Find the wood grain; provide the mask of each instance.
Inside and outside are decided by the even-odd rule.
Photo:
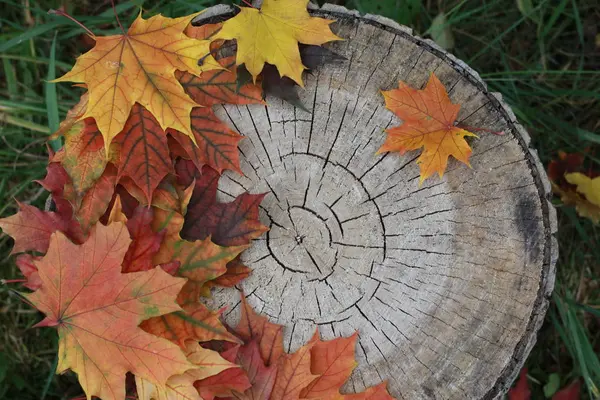
[[[332,29],[346,40],[326,46],[347,58],[345,63],[326,66],[306,75],[301,100],[310,113],[270,97],[267,105],[216,107],[217,115],[245,137],[240,146],[244,176],[226,172],[218,190],[223,202],[243,192],[270,192],[261,207],[261,220],[272,229],[243,255],[254,274],[241,285],[251,305],[277,323],[285,325],[284,338],[287,351],[295,351],[311,337],[317,325],[325,339],[360,332],[357,356],[360,364],[345,389],[353,393],[388,378],[390,392],[399,399],[436,399],[497,398],[507,390],[530,350],[545,314],[554,281],[557,252],[555,211],[549,202],[549,182],[527,134],[498,94],[490,93],[476,72],[432,43],[412,35],[410,30],[384,18],[370,15],[362,16],[338,6],[326,5],[323,9],[312,8],[313,15],[337,20]],[[507,132],[503,137],[484,133],[472,141],[472,169],[452,160],[444,179],[432,178],[418,186],[419,169],[414,162],[419,153],[374,155],[385,139],[384,129],[402,123],[385,107],[380,91],[393,89],[401,79],[416,87],[422,87],[433,71],[445,85],[453,102],[462,104],[459,122],[472,126]],[[229,306],[224,317],[234,325],[239,318],[239,302],[231,289],[214,292],[213,306]],[[231,8],[221,6],[199,16],[204,22],[231,16]]]

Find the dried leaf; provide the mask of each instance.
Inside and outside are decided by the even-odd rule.
[[[350,394],[340,395],[336,398],[332,398],[332,400],[394,400],[387,390],[387,381],[380,384],[369,388],[363,392],[355,394]]]
[[[226,268],[227,268],[226,272],[222,275],[207,283],[211,286],[234,287],[251,274],[252,270],[248,267],[242,263],[241,259],[239,256],[227,264]]]
[[[73,244],[61,233],[53,234],[47,254],[35,264],[39,271],[42,282],[41,288],[25,297],[47,316],[38,326],[56,326],[59,333],[59,353],[58,374],[70,369],[78,374],[79,380],[88,398],[97,396],[107,400],[125,398],[125,374],[129,372],[163,386],[173,374],[181,374],[194,366],[188,362],[179,347],[167,341],[160,340],[138,328],[139,323],[145,319],[173,312],[179,309],[174,299],[185,281],[172,277],[160,269],[128,274],[121,274],[121,263],[130,242],[125,224],[114,223],[106,227],[98,223],[91,232],[89,239],[82,245]]]
[[[157,265],[152,261],[158,251],[165,234],[164,232],[154,232],[151,226],[153,219],[153,208],[138,206],[134,212],[133,216],[126,223],[132,241],[124,257],[122,271],[125,273],[151,270]]]
[[[53,161],[61,163],[71,179],[74,187],[77,192],[82,196],[98,180],[104,171],[108,162],[104,148],[104,142],[101,134],[92,118],[87,118],[79,122],[75,123],[71,129],[65,132],[64,136],[65,140],[64,146],[53,156]]]
[[[397,151],[403,154],[407,151],[424,148],[417,162],[420,166],[420,183],[437,172],[442,178],[450,155],[469,166],[469,158],[472,151],[464,137],[476,135],[454,125],[461,105],[451,103],[445,88],[433,72],[424,90],[413,89],[403,82],[398,83],[400,88],[383,92],[387,108],[394,112],[403,122],[401,126],[391,128],[386,130],[388,136],[383,146],[379,149],[378,153]]]
[[[239,162],[238,143],[243,137],[229,128],[221,121],[216,116],[211,108],[194,108],[191,115],[192,131],[196,146],[190,137],[178,132],[170,130],[169,133],[180,145],[184,153],[175,152],[175,155],[191,159],[198,170],[202,170],[203,165],[208,165],[220,173],[225,169],[236,171],[241,174]]]
[[[327,398],[335,396],[339,393],[339,389],[346,381],[350,376],[357,364],[355,360],[355,348],[358,335],[356,333],[347,338],[337,338],[330,341],[320,341],[318,331],[312,341],[314,345],[311,350],[311,370],[313,374],[318,375],[302,392],[302,398]]]
[[[29,254],[19,254],[16,259],[16,264],[19,269],[26,279],[26,282],[22,284],[25,287],[32,290],[37,290],[41,286],[42,282],[37,269],[34,262],[38,261],[42,258],[40,257],[33,256]]]
[[[189,203],[184,225],[181,234],[183,238],[190,240],[204,239],[210,235],[213,242],[222,246],[232,246],[249,244],[250,240],[258,237],[269,229],[261,224],[258,218],[258,206],[266,194],[253,195],[246,193],[239,196],[231,203],[216,203],[216,193],[218,181],[218,174],[206,166],[202,171],[202,176],[196,181],[195,188]]]
[[[219,318],[222,312],[213,312],[201,303],[196,302],[189,304],[184,304],[181,311],[146,320],[139,326],[144,330],[156,336],[162,337],[184,347],[187,340],[194,340],[197,342],[205,342],[213,340],[220,340],[238,343],[241,341],[226,330]]]
[[[552,396],[552,400],[578,400],[581,398],[580,395],[581,383],[578,379],[566,387],[560,390]]]
[[[114,143],[119,144],[119,156],[117,164],[119,177],[125,176],[130,177],[133,181],[142,191],[146,198],[146,204],[151,203],[154,191],[165,176],[173,170],[168,147],[166,134],[151,113],[143,107],[136,103],[133,107],[130,115],[123,129],[114,139]],[[195,148],[194,142],[190,139],[189,144]]]
[[[267,366],[275,365],[284,353],[283,344],[283,326],[269,322],[268,318],[257,314],[250,306],[243,295],[241,295],[242,312],[239,324],[234,331],[246,342],[252,341],[256,342],[259,347],[261,356]]]
[[[294,353],[285,355],[280,363],[277,375],[271,395],[270,400],[278,400],[299,399],[302,391],[317,375],[311,374],[311,350],[313,343],[303,346]]]
[[[329,25],[334,21],[309,16],[307,9],[308,0],[264,0],[260,9],[242,7],[239,14],[225,22],[221,30],[214,35],[214,39],[236,39],[238,48],[236,61],[237,65],[245,64],[255,81],[266,62],[276,66],[281,76],[287,76],[303,87],[302,73],[305,68],[302,63],[298,47],[298,43],[317,45],[341,39],[330,31]]]
[[[79,243],[83,241],[83,235],[80,227],[76,220],[72,219],[66,220],[57,213],[42,211],[28,204],[17,202],[19,206],[19,212],[12,216],[0,219],[0,226],[5,234],[11,236],[14,240],[14,246],[11,252],[13,254],[29,251],[34,251],[45,254],[48,249],[50,238],[53,233],[58,231],[63,233],[73,240]]]
[[[163,130],[170,128],[191,135],[189,114],[196,104],[188,97],[174,75],[176,70],[197,74],[205,70],[222,68],[210,55],[209,42],[190,38],[182,32],[197,14],[193,14],[185,17],[173,19],[157,15],[145,21],[139,15],[125,34],[102,37],[94,37],[96,43],[93,49],[79,57],[73,69],[55,82],[69,81],[87,84],[89,96],[89,103],[83,118],[93,117],[103,135],[107,154],[110,143],[123,129],[133,106],[137,102],[147,109],[158,121]],[[204,60],[201,66],[197,65],[200,59]]]
[[[508,400],[530,400],[531,394],[527,380],[527,368],[523,368],[520,373],[519,377],[515,386],[509,390],[508,395]]]
[[[224,247],[216,245],[209,237],[203,240],[199,240],[194,242],[182,241],[176,244],[176,249],[174,259],[181,263],[177,274],[188,279],[179,297],[180,303],[190,301],[195,302],[200,297],[202,289],[205,283],[225,273],[227,263],[239,255],[248,246],[234,246]]]
[[[87,233],[99,220],[106,212],[113,196],[115,189],[117,179],[116,170],[112,165],[108,165],[103,174],[85,194],[81,200],[77,200],[77,205],[75,211],[75,216],[80,223],[83,231]]]
[[[252,386],[243,393],[235,396],[238,400],[268,400],[272,393],[277,373],[277,365],[266,366],[262,359],[258,344],[256,340],[252,340],[240,348],[237,356],[236,361],[247,374],[249,380]]]
[[[191,74],[177,71],[176,75],[188,95],[199,104],[207,107],[218,104],[248,104],[263,103],[261,87],[250,82],[238,87],[238,78],[235,66],[235,56],[230,56],[219,60],[222,66],[227,69],[207,71],[198,76]]]
[[[204,349],[196,342],[189,341],[186,347],[186,354],[190,362],[196,367],[183,374],[170,377],[164,386],[155,384],[142,378],[136,377],[136,385],[139,400],[202,400],[194,386],[195,381],[208,378],[228,369],[236,367],[236,365],[224,359],[215,351]]]

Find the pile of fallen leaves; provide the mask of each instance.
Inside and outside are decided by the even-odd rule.
[[[63,138],[64,146],[50,157],[46,177],[38,183],[51,193],[51,208],[42,210],[20,202],[18,214],[0,220],[2,230],[13,238],[16,261],[24,276],[23,285],[33,291],[22,296],[47,316],[36,326],[57,328],[59,335],[58,373],[70,370],[76,373],[87,398],[122,399],[129,395],[144,399],[212,399],[216,397],[243,399],[391,399],[383,383],[358,394],[342,395],[340,389],[355,367],[354,350],[357,336],[321,341],[317,332],[311,341],[291,355],[283,351],[282,328],[255,314],[243,300],[243,319],[235,329],[222,324],[219,311],[210,311],[202,301],[214,286],[233,287],[251,273],[239,255],[268,228],[259,223],[258,207],[265,194],[242,194],[230,203],[219,203],[216,198],[219,176],[225,169],[241,174],[237,144],[243,137],[219,120],[210,107],[217,104],[264,104],[263,87],[291,101],[298,101],[288,90],[294,85],[303,86],[302,72],[339,56],[318,46],[339,38],[329,29],[330,20],[310,16],[306,8],[308,0],[265,0],[261,9],[242,7],[237,15],[223,23],[191,26],[196,14],[173,19],[158,15],[144,20],[141,15],[120,35],[101,37],[90,34],[96,46],[78,58],[74,68],[56,82],[73,82],[86,90],[53,136]],[[433,75],[423,91],[401,84],[398,89],[384,93],[386,104],[404,121],[400,127],[392,128],[381,151],[424,150],[419,159],[422,180],[436,172],[441,176],[451,155],[467,165],[471,149],[463,137],[475,135],[454,125],[460,106],[451,103],[442,83]],[[126,386],[126,373],[135,375],[135,387]]]

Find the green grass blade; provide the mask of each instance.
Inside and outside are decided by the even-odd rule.
[[[57,131],[59,127],[59,116],[56,84],[50,81],[55,80],[55,68],[56,46],[57,35],[55,32],[50,51],[50,61],[47,74],[47,79],[45,83],[45,96],[48,120],[48,126],[51,132]],[[59,150],[62,145],[60,137],[50,141],[51,148],[55,151]]]
[[[15,37],[1,44],[0,45],[0,53],[3,53],[12,48],[24,42],[41,35],[58,27],[59,26],[64,24],[64,21],[60,20],[56,20],[35,27],[30,29]]]

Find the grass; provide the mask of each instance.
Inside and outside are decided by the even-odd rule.
[[[586,163],[600,171],[596,150],[600,144],[600,11],[596,0],[486,0],[482,1],[452,0],[348,0],[336,2],[361,11],[383,14],[410,26],[421,35],[442,31],[452,35],[455,45],[452,52],[476,69],[492,90],[501,93],[530,133],[545,165],[561,151],[586,153]],[[80,28],[65,19],[47,14],[47,10],[60,7],[61,2],[49,0],[0,0],[0,53],[2,77],[0,87],[0,215],[5,216],[15,212],[14,198],[42,206],[47,196],[31,180],[43,178],[47,157],[45,139],[81,93],[81,89],[45,83],[69,69],[76,55],[90,45]],[[533,398],[543,398],[555,389],[581,378],[583,398],[598,398],[600,385],[600,363],[597,356],[600,348],[600,229],[558,202],[560,257],[557,267],[557,282],[553,302],[535,348],[527,362]],[[56,339],[54,331],[46,329],[29,329],[40,317],[4,285],[0,290],[0,399],[69,399],[82,394],[73,375],[54,376],[56,361]],[[95,33],[118,32],[109,2],[67,1],[67,10]],[[184,15],[215,3],[208,0],[144,1],[144,9],[151,14],[160,12],[169,16]],[[7,279],[18,278],[13,259],[9,257],[11,243],[3,236],[0,240],[0,276]],[[117,11],[124,22],[134,19],[142,0],[119,2]],[[443,26],[431,26],[434,21],[445,21]],[[445,19],[434,18],[443,12]]]

